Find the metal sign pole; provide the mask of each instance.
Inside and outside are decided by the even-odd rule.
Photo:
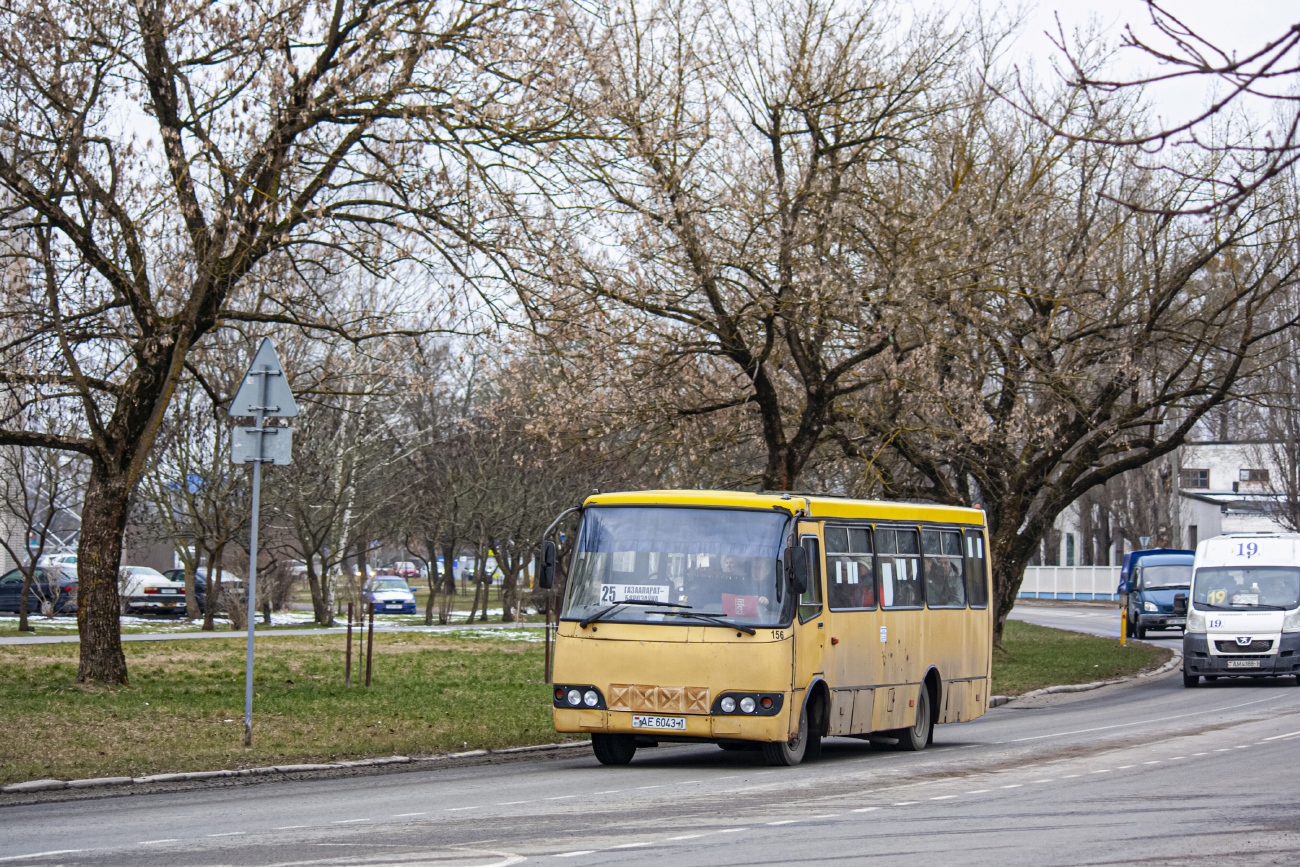
[[[261,469],[263,455],[264,421],[267,405],[267,382],[271,373],[267,368],[260,371],[249,371],[250,376],[260,376],[260,400],[255,408],[256,456],[253,462],[248,595],[246,611],[247,629],[245,707],[244,723],[244,745],[250,748],[252,744],[252,722],[253,676],[256,588]]]

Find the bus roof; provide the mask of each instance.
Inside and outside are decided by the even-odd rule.
[[[584,506],[613,505],[692,505],[722,508],[778,508],[792,512],[803,507],[812,518],[844,518],[956,523],[983,526],[986,518],[982,509],[913,502],[854,499],[824,495],[771,492],[756,493],[714,490],[648,490],[593,494],[586,499]]]

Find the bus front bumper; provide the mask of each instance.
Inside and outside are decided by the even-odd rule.
[[[706,715],[652,715],[651,722],[656,716],[676,720],[684,720],[684,728],[651,727],[644,724],[646,715],[623,711],[588,709],[553,708],[555,729],[561,733],[589,733],[596,732],[633,735],[652,740],[670,740],[676,738],[696,740],[747,740],[763,742],[778,742],[788,739],[789,717],[786,709],[772,716]]]

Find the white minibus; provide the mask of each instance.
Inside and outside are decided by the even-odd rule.
[[[1183,643],[1183,675],[1185,687],[1197,687],[1202,677],[1211,682],[1221,677],[1257,677],[1296,676],[1295,684],[1300,686],[1300,534],[1257,532],[1227,534],[1199,542],[1195,556],[1190,600],[1176,600],[1175,606],[1187,605],[1187,620]]]

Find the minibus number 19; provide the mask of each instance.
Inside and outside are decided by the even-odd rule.
[[[1258,553],[1258,545],[1254,542],[1250,542],[1248,543],[1239,543],[1238,548],[1238,556],[1243,556],[1250,559]]]

